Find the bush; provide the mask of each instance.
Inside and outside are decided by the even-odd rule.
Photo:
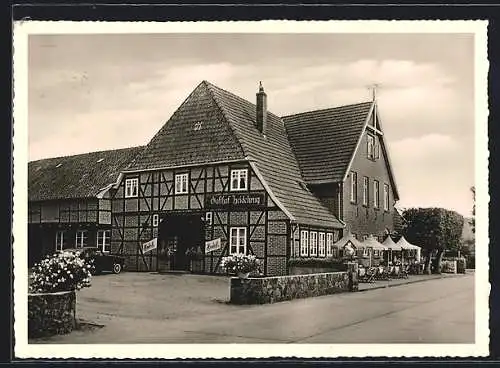
[[[225,269],[227,272],[234,273],[250,273],[258,270],[260,265],[259,262],[255,256],[251,255],[235,254],[230,256],[224,257],[221,262],[221,268]]]
[[[84,259],[80,258],[80,252],[61,252],[47,257],[32,267],[32,273],[30,277],[29,293],[52,293],[66,291],[78,290],[82,288],[90,286],[91,277],[91,273],[93,269],[93,265],[87,263]]]

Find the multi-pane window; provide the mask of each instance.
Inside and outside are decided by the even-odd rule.
[[[372,160],[375,159],[375,138],[373,135],[369,134],[368,133],[367,140],[367,157]]]
[[[99,230],[97,233],[97,247],[104,252],[110,252],[111,250],[111,241],[110,230]]]
[[[246,254],[246,231],[247,231],[246,227],[231,227],[230,230],[230,254]]]
[[[357,201],[357,173],[351,170],[350,175],[351,191],[350,196],[350,200],[352,203],[356,203]]]
[[[300,250],[300,256],[307,256],[308,254],[308,231],[302,229],[300,239],[301,243]]]
[[[311,231],[309,235],[310,239],[309,246],[309,250],[310,256],[317,256],[318,247],[317,240],[317,232],[315,232]]]
[[[369,255],[370,249],[365,247],[364,249],[363,247],[363,257],[367,257]]]
[[[152,217],[152,226],[154,227],[158,227],[159,223],[159,216],[158,214],[154,214]]]
[[[212,225],[213,217],[213,213],[211,212],[206,212],[205,216],[205,220],[206,224],[211,225]]]
[[[363,178],[363,204],[364,206],[368,206],[369,196],[369,178],[365,176]]]
[[[126,179],[125,182],[125,197],[128,198],[133,197],[137,197],[138,195],[138,178],[133,178],[131,179]]]
[[[375,249],[374,248],[373,255],[374,257],[378,257],[379,255],[379,250]]]
[[[247,188],[247,181],[248,173],[247,169],[233,169],[235,170],[231,170],[231,182],[230,189],[233,191],[242,190],[246,190]]]
[[[378,180],[374,180],[373,189],[374,187],[374,208],[379,208],[380,206],[379,189],[379,182]]]
[[[87,244],[87,230],[79,230],[76,232],[75,247],[77,248],[81,248],[86,246]]]
[[[325,257],[326,253],[325,244],[325,233],[321,232],[318,234],[319,240],[319,256],[321,257]]]
[[[333,234],[331,233],[327,233],[326,236],[326,253],[328,257],[334,256],[333,255]]]
[[[65,235],[64,231],[58,231],[56,234],[56,251],[60,251],[64,249],[64,235]]]
[[[176,174],[175,177],[175,194],[187,194],[188,192],[188,175],[189,174],[186,173],[182,174]]]
[[[389,186],[388,184],[384,184],[384,210],[389,211]]]

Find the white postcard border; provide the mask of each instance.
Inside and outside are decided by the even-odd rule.
[[[438,357],[447,356],[454,357],[487,356],[489,352],[489,316],[488,247],[489,243],[488,228],[488,136],[487,130],[488,108],[487,81],[488,70],[487,49],[487,21],[269,21],[247,22],[108,22],[20,21],[14,23],[14,128],[13,135],[14,169],[13,246],[14,262],[14,309],[15,357],[20,358],[232,358],[236,357],[261,358],[275,356],[309,358],[334,357]],[[169,344],[122,344],[82,345],[38,344],[27,344],[27,216],[28,98],[27,94],[28,72],[28,37],[32,34],[165,33],[184,33],[326,33],[475,33],[475,122],[476,126],[475,147],[476,223],[476,261],[475,282],[475,306],[476,344]]]

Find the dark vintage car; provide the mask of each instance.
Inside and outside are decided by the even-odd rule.
[[[105,271],[110,271],[118,275],[124,268],[125,258],[119,255],[113,254],[106,252],[94,247],[83,247],[85,248],[71,249],[65,249],[65,251],[79,252],[81,257],[88,261],[92,262],[94,266],[94,274],[99,274]]]

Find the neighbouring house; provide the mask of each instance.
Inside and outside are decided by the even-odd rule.
[[[251,253],[261,260],[261,272],[266,275],[288,274],[288,260],[293,257],[327,257],[333,255],[333,244],[349,230],[360,239],[369,235],[381,236],[394,230],[393,213],[398,196],[375,101],[281,117],[268,111],[266,94],[261,84],[254,104],[208,82],[204,81],[199,84],[146,146],[107,152],[111,159],[99,161],[104,152],[30,162],[30,224],[36,223],[38,227],[51,226],[42,243],[30,231],[30,249],[34,259],[44,250],[81,245],[80,228],[92,230],[87,237],[87,244],[92,244],[125,256],[127,269],[141,271],[190,270],[195,272],[215,274],[222,273],[220,263],[223,256],[236,253]],[[84,221],[78,216],[67,223],[60,218],[60,205],[69,201],[76,208],[92,209],[96,215]],[[36,206],[50,205],[54,212],[51,223],[42,222],[40,216],[33,221]],[[108,231],[111,241],[104,246],[99,239],[99,231]],[[69,231],[70,237],[60,240],[59,231]],[[109,168],[105,163],[118,156],[122,157]],[[106,211],[106,223],[100,223],[100,211]],[[197,254],[196,262],[191,261],[193,252]],[[75,242],[65,243],[72,236]],[[59,170],[67,165],[68,171]]]
[[[395,204],[399,198],[375,99],[374,101],[327,109],[306,112],[283,117],[291,145],[296,156],[304,180],[310,189],[335,216],[346,223],[352,234],[359,240],[363,240],[373,234],[381,243],[388,234],[394,231]]]
[[[88,153],[71,156],[45,159],[29,162],[28,168],[28,260],[29,265],[58,250],[88,246],[97,246],[106,251],[110,251],[111,241],[111,202],[109,194],[110,184],[114,182],[119,173],[139,151],[143,147],[134,147],[123,149]]]

